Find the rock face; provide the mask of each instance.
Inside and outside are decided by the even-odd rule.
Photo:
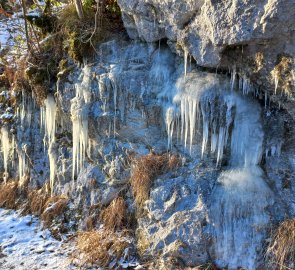
[[[65,78],[58,79],[56,97],[50,95],[41,109],[29,97],[21,102],[22,111],[10,125],[14,127],[14,134],[7,138],[7,132],[3,132],[2,141],[16,142],[16,154],[12,148],[5,151],[4,159],[9,168],[8,174],[24,181],[24,177],[31,177],[30,186],[42,185],[50,180],[53,192],[66,194],[72,199],[72,206],[82,216],[80,227],[84,227],[85,218],[92,206],[106,206],[120,194],[124,193],[130,211],[135,212],[134,199],[128,183],[132,170],[129,155],[141,156],[153,152],[161,154],[169,151],[181,156],[182,164],[178,169],[159,176],[155,181],[143,209],[144,214],[138,217],[136,232],[138,249],[142,256],[155,259],[155,269],[175,269],[168,266],[176,257],[177,263],[187,266],[201,265],[211,260],[221,267],[254,269],[263,263],[262,248],[269,224],[282,220],[286,216],[295,217],[294,200],[294,160],[292,156],[295,148],[290,144],[288,149],[284,148],[284,123],[275,118],[284,119],[286,114],[268,107],[264,109],[257,101],[257,90],[247,79],[199,71],[194,63],[184,62],[165,45],[132,42],[122,39],[101,44],[100,48],[104,53],[94,64],[77,67]],[[284,160],[281,169],[287,172],[276,176],[276,171],[272,169],[271,162],[278,159]],[[19,158],[18,166],[13,163],[15,155]],[[281,200],[276,194],[285,195]],[[42,148],[43,136],[45,144]]]
[[[155,0],[139,1],[119,0],[118,2],[122,10],[124,24],[130,37],[134,39],[138,38],[151,43],[168,38],[168,43],[173,51],[182,54],[188,54],[192,56],[198,65],[205,67],[237,70],[240,76],[247,76],[266,93],[272,101],[278,102],[277,92],[273,89],[285,92],[284,80],[280,78],[282,74],[276,74],[276,67],[285,55],[289,59],[290,65],[286,68],[288,85],[288,94],[294,95],[294,89],[295,23],[294,15],[295,9],[294,2],[287,0],[278,1],[274,0],[257,1],[253,0],[239,1],[241,0],[230,1],[198,0],[200,1],[175,0],[159,1]],[[283,105],[294,116],[293,106],[284,100]]]
[[[294,87],[294,4],[290,1],[195,1],[174,0],[158,1],[118,0],[122,10],[124,23],[130,37],[137,40],[131,41],[121,36],[99,46],[98,51],[102,52],[92,64],[71,67],[69,75],[59,76],[55,95],[48,96],[43,107],[39,108],[30,97],[23,98],[19,105],[19,112],[10,122],[6,121],[1,136],[2,146],[1,167],[5,177],[24,178],[29,177],[33,187],[50,182],[54,193],[65,193],[71,198],[73,206],[82,217],[81,225],[91,206],[106,206],[120,194],[124,194],[130,213],[137,212],[136,233],[139,254],[155,261],[154,269],[175,269],[175,262],[184,266],[194,267],[212,261],[222,268],[236,269],[241,267],[253,270],[263,264],[263,247],[269,227],[287,217],[295,217],[295,194]],[[158,176],[152,184],[149,198],[139,212],[136,208],[129,181],[133,169],[130,163],[130,156],[138,157],[152,152],[160,154],[168,152],[179,155],[182,161],[181,167]],[[9,104],[4,100],[1,105],[1,112],[6,113]],[[280,102],[287,110],[282,110],[277,106]],[[3,147],[3,142],[9,141],[9,147]],[[196,61],[188,61],[191,55]],[[164,42],[167,38],[168,47]]]
[[[288,54],[294,55],[294,4],[289,0],[277,1],[273,0],[267,1],[257,1],[253,0],[241,1],[206,1],[202,0],[198,1],[181,1],[169,0],[165,1],[149,0],[144,2],[135,0],[131,1],[119,0],[119,4],[123,12],[123,18],[127,31],[132,38],[139,38],[149,42],[154,42],[167,37],[171,43],[180,45],[190,53],[195,59],[198,64],[203,66],[216,67],[221,63],[222,53],[227,47],[252,44],[258,45],[265,42],[269,45],[274,45],[268,50],[276,50],[275,46],[283,45],[283,51]]]

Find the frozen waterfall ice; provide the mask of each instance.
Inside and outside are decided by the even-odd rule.
[[[173,101],[166,109],[165,119],[168,137],[168,146],[171,147],[175,132],[180,133],[181,140],[185,148],[192,149],[192,145],[199,143],[198,134],[202,134],[200,139],[201,149],[201,154],[203,158],[208,151],[215,155],[217,165],[221,164],[222,160],[226,158],[229,166],[223,171],[218,179],[218,183],[212,195],[212,203],[210,213],[210,219],[215,237],[214,252],[218,266],[234,269],[245,267],[249,270],[254,270],[257,266],[257,249],[261,244],[269,218],[265,208],[272,203],[271,192],[263,179],[263,172],[259,166],[263,151],[263,139],[264,135],[260,118],[260,107],[252,98],[246,95],[253,90],[250,83],[246,76],[239,78],[239,92],[234,90],[235,79],[236,75],[232,75],[231,81],[226,81],[215,75],[198,72],[192,72],[179,78],[176,84],[177,92],[174,96]]]
[[[257,252],[261,246],[266,227],[269,222],[269,216],[264,209],[269,205],[271,198],[271,194],[270,190],[263,179],[263,171],[258,167],[247,167],[225,171],[221,174],[218,180],[218,186],[212,196],[213,202],[211,208],[211,221],[215,236],[214,252],[217,264],[223,267],[228,267],[228,269],[237,269],[241,267],[249,270],[253,270],[257,269]]]

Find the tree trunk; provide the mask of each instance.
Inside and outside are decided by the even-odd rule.
[[[81,0],[74,0],[75,5],[78,16],[81,20],[82,20],[84,16],[83,11],[82,3]]]

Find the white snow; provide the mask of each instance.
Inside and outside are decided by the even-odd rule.
[[[17,211],[0,209],[0,269],[35,270],[51,270],[55,269],[62,270],[77,269],[69,265],[69,260],[68,255],[71,251],[70,245],[56,240],[53,238],[48,230],[42,230],[38,219],[32,216],[20,216]]]

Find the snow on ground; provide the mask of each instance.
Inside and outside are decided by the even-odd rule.
[[[72,252],[73,246],[67,243],[58,241],[53,238],[48,230],[42,230],[41,225],[37,218],[29,215],[27,216],[20,216],[17,211],[0,209],[0,270],[7,270],[11,269],[22,270],[54,270],[52,269],[64,270],[77,269],[69,266],[70,260],[68,254]]]

